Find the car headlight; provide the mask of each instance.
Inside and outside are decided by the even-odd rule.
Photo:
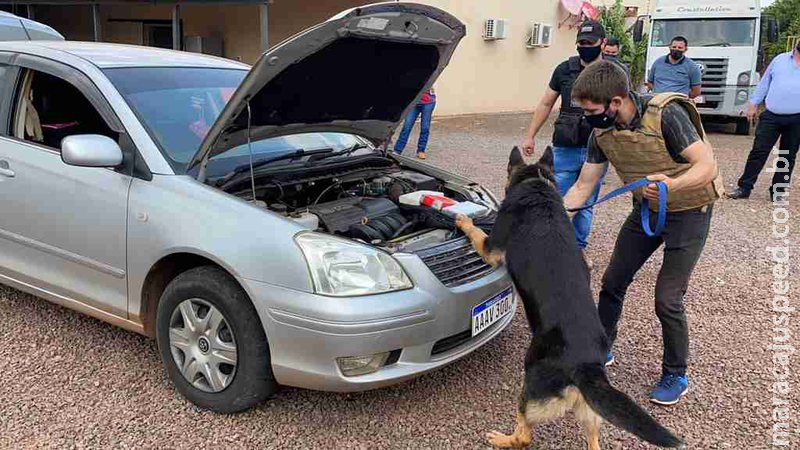
[[[310,232],[295,235],[295,240],[305,256],[317,294],[333,296],[354,296],[383,293],[411,288],[413,285],[399,263],[389,255],[377,249],[325,234]]]

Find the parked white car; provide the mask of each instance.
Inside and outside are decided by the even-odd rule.
[[[208,56],[141,47],[79,42],[0,42],[0,232],[0,282],[136,332],[155,337],[169,376],[179,391],[197,405],[224,413],[245,409],[267,398],[279,384],[334,391],[364,390],[399,382],[455,361],[489,341],[510,323],[516,304],[506,270],[487,266],[453,225],[453,219],[433,209],[400,204],[398,196],[420,190],[437,190],[455,199],[485,206],[490,212],[476,222],[491,228],[498,204],[487,190],[467,179],[412,159],[390,155],[384,150],[398,124],[445,67],[465,30],[463,23],[433,7],[392,2],[349,10],[280,44],[260,58],[253,67]]]
[[[46,40],[64,40],[63,36],[51,27],[35,21],[17,16],[8,12],[0,11],[0,41]]]

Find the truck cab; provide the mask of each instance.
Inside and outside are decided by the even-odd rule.
[[[746,108],[750,95],[760,80],[757,65],[761,40],[761,15],[760,0],[659,0],[651,17],[652,23],[646,59],[646,75],[656,60],[668,54],[671,40],[676,36],[684,36],[689,42],[687,56],[699,66],[702,74],[701,94],[695,99],[699,111],[705,119],[726,122],[735,122],[737,134],[749,134],[750,123],[740,114]]]

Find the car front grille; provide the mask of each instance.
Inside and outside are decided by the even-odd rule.
[[[494,268],[484,262],[474,249],[471,243],[465,236],[439,245],[421,250],[416,253],[440,281],[447,287],[454,287],[465,284],[478,279],[492,272]]]
[[[702,81],[701,94],[705,100],[702,104],[698,104],[698,107],[712,108],[716,108],[723,102],[728,73],[728,59],[720,58],[704,58],[702,59],[693,59],[694,62],[701,66],[702,76]]]

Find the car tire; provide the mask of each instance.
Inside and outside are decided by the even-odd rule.
[[[736,122],[736,128],[735,133],[738,135],[749,135],[751,127],[750,121],[746,118],[738,118]]]
[[[158,306],[156,320],[158,348],[169,377],[179,392],[190,401],[199,407],[221,413],[233,413],[245,410],[262,402],[273,394],[278,387],[272,373],[267,338],[254,306],[241,286],[226,272],[212,265],[187,270],[171,281],[163,293]]]

